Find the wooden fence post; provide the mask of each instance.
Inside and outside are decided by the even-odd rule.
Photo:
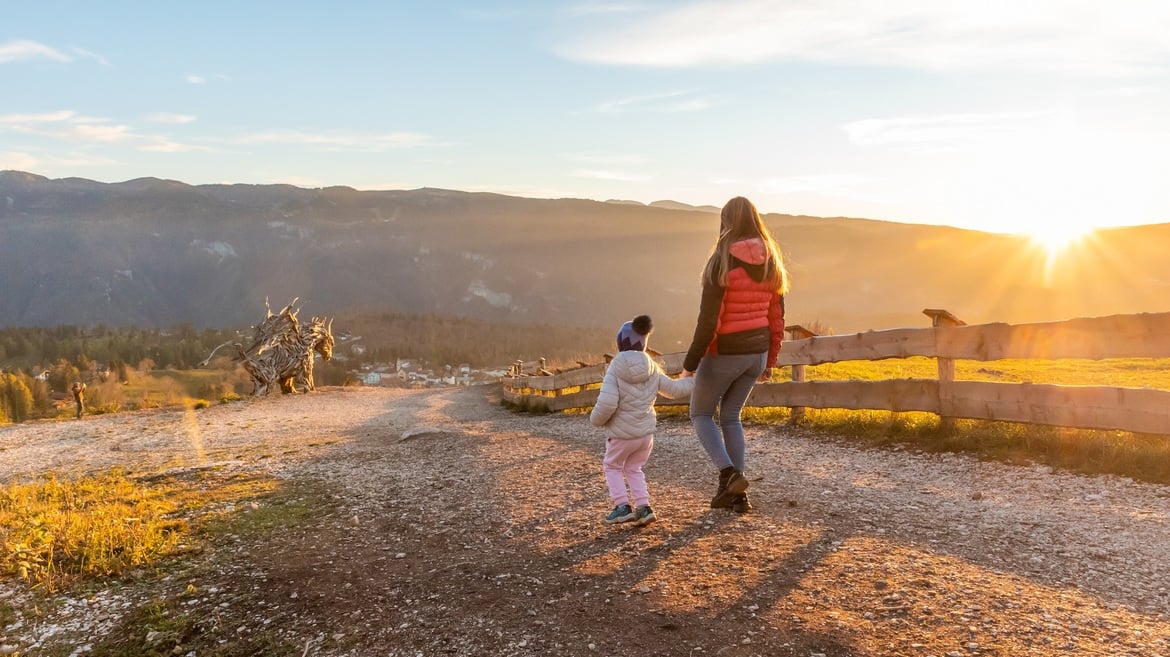
[[[946,410],[953,404],[954,393],[953,388],[955,372],[954,359],[938,357],[937,361],[939,385],[940,430],[947,432],[953,431],[955,426],[955,418],[945,415]],[[967,324],[945,309],[924,309],[923,313],[931,318],[933,327],[937,328],[944,327],[961,326]]]
[[[817,336],[813,332],[799,325],[786,326],[785,330],[790,334],[790,340],[811,338]],[[795,364],[791,366],[791,380],[794,382],[801,382],[805,381],[805,364]],[[791,407],[790,423],[797,423],[804,415],[805,411],[805,407]]]

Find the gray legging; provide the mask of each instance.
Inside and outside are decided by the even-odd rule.
[[[736,355],[707,355],[703,357],[695,373],[695,386],[691,398],[689,414],[698,439],[718,470],[731,465],[741,472],[745,470],[745,438],[740,416],[743,407],[756,382],[766,368],[767,353]],[[719,423],[717,427],[713,416],[718,405],[719,411]]]

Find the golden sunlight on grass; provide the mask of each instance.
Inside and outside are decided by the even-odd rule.
[[[32,482],[13,484],[0,489],[0,577],[17,576],[49,591],[59,590],[80,579],[121,575],[136,567],[148,565],[182,551],[192,529],[187,517],[196,514],[216,516],[239,501],[269,494],[276,488],[272,480],[231,476],[210,486],[207,479],[222,477],[212,472],[197,473],[189,481],[168,477],[144,483],[116,469],[104,474],[66,482],[49,473]]]

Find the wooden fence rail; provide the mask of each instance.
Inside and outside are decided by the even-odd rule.
[[[903,328],[834,336],[814,336],[800,327],[788,328],[794,339],[784,341],[777,365],[793,367],[793,381],[757,385],[747,405],[756,407],[827,408],[931,412],[948,422],[955,418],[994,420],[1090,429],[1113,429],[1143,433],[1170,434],[1170,391],[1146,388],[965,381],[954,380],[954,360],[1154,358],[1170,358],[1170,313],[1151,313],[1075,319],[1058,322],[1011,325],[1000,323],[966,325],[945,310],[924,310],[935,324],[928,328]],[[503,398],[518,405],[555,411],[594,405],[606,365],[598,364],[554,374],[540,366],[533,374],[519,362],[502,382]],[[804,366],[854,360],[878,360],[918,356],[939,359],[939,379],[894,379],[875,381],[804,381]],[[681,372],[683,352],[655,356],[669,374]],[[680,403],[659,398],[660,405]]]

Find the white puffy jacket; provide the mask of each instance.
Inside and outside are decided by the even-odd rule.
[[[660,366],[644,351],[620,351],[607,367],[598,399],[590,415],[592,425],[605,428],[606,436],[621,439],[641,438],[653,434],[656,427],[656,415],[654,403],[659,392],[671,399],[689,396],[693,390],[694,378],[673,379],[666,375]]]

